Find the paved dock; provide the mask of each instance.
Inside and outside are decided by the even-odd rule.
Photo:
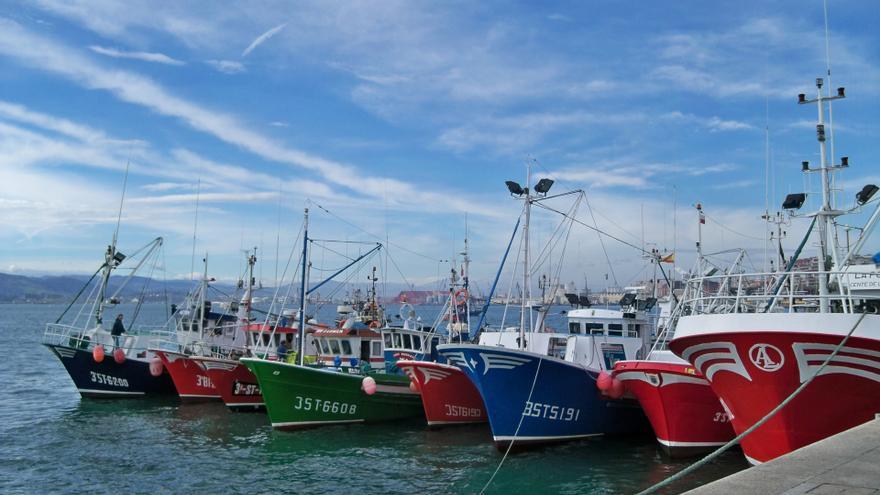
[[[818,495],[880,495],[880,415],[874,420],[793,452],[764,464],[753,467],[687,492],[688,495],[738,494],[789,495],[803,494]]]

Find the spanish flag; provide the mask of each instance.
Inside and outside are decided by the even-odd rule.
[[[660,258],[660,262],[663,263],[674,263],[675,261],[675,254],[674,252]]]

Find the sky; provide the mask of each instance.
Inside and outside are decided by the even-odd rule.
[[[556,179],[553,193],[582,188],[587,196],[576,217],[630,243],[676,253],[677,266],[684,270],[694,259],[697,224],[693,205],[702,202],[708,219],[702,233],[705,251],[741,247],[762,264],[767,226],[759,219],[766,207],[775,212],[788,192],[810,192],[805,211],[818,205],[818,176],[800,173],[801,160],[820,160],[815,135],[816,107],[796,105],[798,92],[815,95],[815,78],[825,74],[830,59],[834,87],[846,86],[847,99],[833,106],[835,158],[850,156],[850,169],[835,179],[840,205],[852,207],[854,193],[867,183],[880,183],[880,127],[880,10],[873,1],[829,2],[827,53],[822,1],[367,2],[130,2],[37,0],[25,3],[0,2],[0,271],[15,273],[91,273],[115,230],[126,167],[129,171],[119,234],[120,250],[131,251],[158,235],[165,238],[164,273],[167,278],[189,278],[203,252],[209,254],[211,274],[222,279],[237,279],[243,263],[242,249],[259,247],[260,275],[270,283],[289,255],[309,206],[312,237],[358,241],[389,241],[385,277],[415,285],[428,283],[447,271],[467,231],[473,260],[470,277],[485,284],[492,278],[522,206],[506,192],[505,179],[525,183],[528,162],[535,176]],[[634,248],[575,225],[564,258],[564,277],[596,287],[628,284],[646,276],[645,261]],[[542,210],[533,216],[533,250],[550,237],[560,219]],[[808,221],[797,219],[786,225],[785,248],[793,251]],[[568,209],[571,198],[561,198],[554,208]],[[345,244],[348,256],[366,247]]]

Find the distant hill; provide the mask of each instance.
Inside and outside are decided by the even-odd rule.
[[[90,276],[82,275],[48,276],[29,276],[0,273],[0,303],[51,303],[68,302],[84,285]],[[196,282],[185,280],[159,280],[142,277],[133,277],[120,295],[122,300],[141,298],[147,301],[160,301],[181,302]],[[367,283],[349,284],[344,285],[336,281],[331,281],[321,287],[317,293],[323,299],[343,300],[352,290],[359,289],[365,294],[368,287]],[[210,285],[215,289],[210,292],[210,300],[222,300],[235,293],[236,288],[234,284],[214,282]],[[392,300],[402,291],[412,289],[404,284],[390,283],[384,287],[384,293],[387,299]],[[108,295],[114,293],[124,281],[125,276],[113,276],[110,281]],[[256,291],[255,296],[270,299],[275,293],[274,287],[261,287]],[[283,285],[278,292],[281,297],[288,294],[289,285]],[[299,286],[295,285],[289,292],[294,297],[298,294]],[[380,283],[376,288],[381,298],[383,290]]]

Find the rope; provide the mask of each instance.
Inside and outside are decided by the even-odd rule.
[[[500,462],[490,478],[479,493],[483,495],[494,480],[509,454],[514,444],[519,432],[525,416],[525,403],[520,418],[520,420],[512,438]],[[543,359],[544,358],[540,358],[526,403],[530,402],[533,394]]]
[[[862,313],[856,323],[814,374],[803,383],[788,397],[761,419],[736,437],[702,459],[670,477],[638,493],[637,495],[647,495],[655,492],[688,475],[713,460],[732,447],[765,423],[774,416],[806,388],[824,369],[836,356],[865,317],[867,313]]]

